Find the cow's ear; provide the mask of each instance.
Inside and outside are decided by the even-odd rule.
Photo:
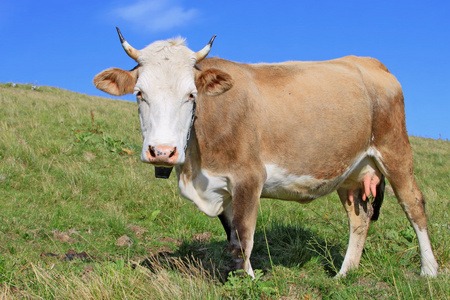
[[[197,77],[196,82],[196,86],[199,91],[204,93],[210,96],[216,96],[221,94],[227,91],[233,87],[234,83],[233,78],[228,74],[224,72],[217,69],[212,68],[200,72],[200,73]]]
[[[133,93],[135,85],[137,81],[139,65],[130,71],[123,70],[118,68],[112,68],[105,70],[98,74],[94,77],[93,82],[97,89],[101,90],[112,95],[119,96]]]

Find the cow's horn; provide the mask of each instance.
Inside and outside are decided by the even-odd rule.
[[[132,59],[137,60],[137,58],[141,55],[141,51],[136,49],[129,44],[123,37],[118,27],[116,27],[120,40],[121,44],[125,51]]]
[[[206,46],[201,50],[197,52],[196,53],[196,61],[197,63],[204,59],[207,56],[211,49],[213,42],[216,37],[216,35],[214,35]]]

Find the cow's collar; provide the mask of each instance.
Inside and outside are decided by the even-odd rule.
[[[155,176],[156,178],[167,179],[169,178],[172,171],[173,167],[159,167],[155,166]],[[189,139],[190,141],[191,130],[193,126],[195,119],[196,102],[194,101],[193,105],[191,123],[188,132],[184,149],[184,153],[186,151]]]
[[[174,167],[159,167],[155,166],[155,177],[157,178],[168,179],[170,176],[171,172],[173,168]]]

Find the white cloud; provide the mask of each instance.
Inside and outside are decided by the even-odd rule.
[[[184,25],[187,23],[192,21],[199,13],[197,9],[187,9],[182,7],[177,0],[140,0],[132,4],[115,9],[114,14],[122,19],[131,23],[143,29],[154,32],[165,31]]]

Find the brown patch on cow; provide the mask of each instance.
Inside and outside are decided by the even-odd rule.
[[[221,94],[231,89],[234,85],[234,81],[232,77],[228,74],[220,70],[213,68],[201,72],[201,74],[197,77],[196,82],[196,86],[199,91],[203,92],[209,96],[216,96]]]
[[[189,175],[195,176],[199,169],[205,168],[209,171],[216,171],[221,174],[229,172],[228,168],[233,168],[241,163],[249,164],[248,155],[258,155],[257,147],[250,149],[257,142],[254,138],[256,132],[250,127],[254,122],[251,112],[253,108],[248,106],[249,102],[246,95],[247,91],[241,86],[246,77],[244,68],[242,72],[237,72],[234,68],[240,65],[225,60],[214,58],[208,58],[199,63],[199,68],[206,71],[194,71],[197,88],[199,92],[197,99],[196,119],[194,124],[195,134],[193,141],[189,146],[187,155],[190,166],[182,169],[190,172]],[[216,93],[211,93],[206,90],[207,85],[213,89],[218,89]],[[224,81],[216,82],[216,75]],[[230,70],[233,74],[232,79],[229,73]],[[225,80],[229,76],[231,81]],[[247,137],[242,139],[239,137]]]
[[[95,76],[93,82],[97,89],[101,90],[112,95],[119,96],[133,93],[136,82],[137,81],[139,66],[136,66],[135,68],[129,71],[124,70],[117,68],[111,68],[101,72]]]
[[[197,78],[207,78],[208,70],[219,70],[233,77],[234,85],[228,92],[212,98],[205,92],[199,93],[197,118],[195,125],[199,157],[188,156],[197,166],[219,174],[247,173],[246,164],[273,163],[297,176],[308,175],[318,179],[329,180],[344,173],[359,155],[373,145],[381,154],[391,182],[393,180],[404,186],[414,176],[398,170],[412,170],[412,158],[405,125],[403,97],[400,84],[382,63],[374,59],[351,56],[324,62],[290,62],[282,64],[267,64],[245,65],[214,58],[206,59],[199,64],[203,72],[195,71]]]
[[[207,97],[200,93],[198,99],[198,118],[195,125],[200,153],[208,153],[199,159],[202,167],[212,171],[222,172],[245,168],[242,164],[274,163],[296,175],[310,175],[316,178],[325,180],[333,178],[345,172],[353,160],[368,143],[370,139],[370,105],[362,85],[352,85],[345,91],[348,95],[342,95],[342,86],[347,86],[357,76],[347,72],[338,77],[317,72],[308,77],[302,69],[310,68],[311,63],[300,63],[243,65],[218,59],[207,59],[200,64],[203,71],[218,68],[232,75],[234,82],[233,89],[214,98]],[[317,93],[316,82],[307,83],[319,76],[331,76],[332,89],[323,97],[332,98],[327,101],[313,97]],[[346,118],[336,112],[342,111],[343,102],[331,99],[345,97],[347,105],[361,112]],[[289,97],[282,96],[282,91],[286,91]],[[349,128],[353,129],[352,134],[348,134]],[[333,149],[331,155],[327,149]]]

